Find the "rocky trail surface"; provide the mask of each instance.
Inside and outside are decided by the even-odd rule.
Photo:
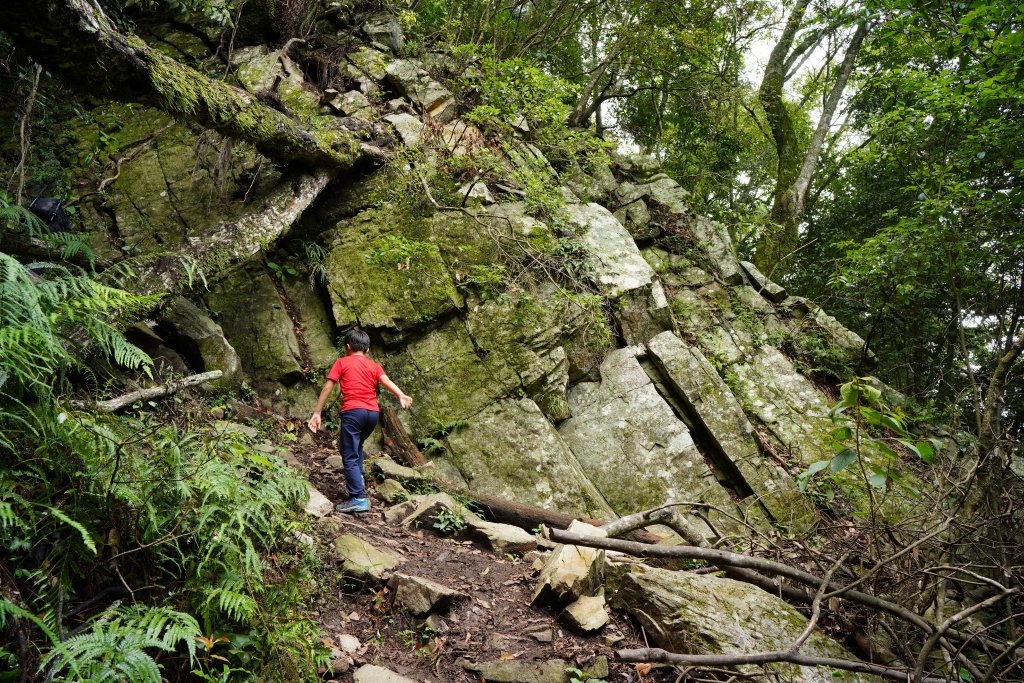
[[[372,512],[353,516],[330,512],[325,500],[320,501],[322,515],[312,528],[328,559],[323,590],[312,607],[334,651],[333,680],[366,683],[417,681],[493,681],[551,683],[590,680],[649,682],[675,680],[678,673],[671,668],[660,670],[614,662],[613,647],[643,647],[644,632],[625,615],[609,612],[607,625],[595,634],[585,636],[572,628],[559,607],[530,604],[546,548],[522,552],[490,549],[487,544],[465,538],[465,530],[455,535],[434,529],[428,519],[407,525],[385,518],[390,506],[380,494],[394,491],[396,481],[377,478],[371,492]],[[328,435],[321,433],[317,440],[294,449],[298,464],[306,471],[313,485],[334,502],[346,498],[342,471],[326,461],[337,452]],[[444,593],[433,607],[426,605],[440,593]]]

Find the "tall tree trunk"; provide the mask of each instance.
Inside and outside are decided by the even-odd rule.
[[[800,56],[808,54],[826,32],[816,30],[794,47],[794,42],[810,0],[799,0],[792,10],[778,42],[771,53],[759,91],[759,95],[776,147],[778,161],[772,210],[770,216],[772,224],[759,241],[755,260],[760,269],[770,277],[778,271],[784,258],[796,249],[799,241],[798,225],[803,212],[809,187],[836,110],[850,78],[863,41],[869,31],[867,23],[859,24],[850,41],[834,82],[826,98],[815,130],[806,150],[801,151],[792,117],[783,97],[784,86]]]
[[[829,131],[838,105],[851,75],[863,41],[869,30],[867,22],[863,22],[857,27],[848,47],[835,82],[825,102],[816,128],[804,157],[802,166],[791,190],[793,198],[792,206],[794,213],[790,220],[795,224],[803,214],[808,189],[820,156],[821,149]]]
[[[777,163],[776,182],[771,220],[779,228],[766,234],[759,240],[755,261],[763,273],[770,274],[783,255],[795,248],[798,237],[795,223],[787,225],[787,217],[792,214],[790,190],[800,171],[800,150],[793,120],[784,100],[783,91],[786,82],[790,51],[800,28],[810,0],[798,0],[789,14],[781,36],[771,52],[758,93],[777,150]]]
[[[362,157],[360,145],[352,134],[343,130],[307,130],[286,115],[264,104],[251,94],[205,75],[154,50],[137,36],[119,31],[95,0],[23,0],[0,3],[0,25],[15,41],[51,70],[62,75],[69,84],[88,93],[123,101],[139,101],[164,110],[179,120],[196,123],[230,137],[248,141],[267,157],[284,164],[299,164],[346,170]]]

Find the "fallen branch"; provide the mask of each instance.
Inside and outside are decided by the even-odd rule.
[[[659,648],[621,649],[616,654],[621,661],[632,663],[660,663],[684,666],[730,666],[775,663],[788,663],[804,666],[823,666],[848,671],[875,675],[887,679],[907,682],[910,671],[860,661],[805,655],[784,650],[747,654],[693,655],[672,653]],[[922,683],[948,683],[945,678],[926,677],[922,679]]]
[[[711,548],[709,544],[686,518],[667,505],[662,507],[633,514],[613,521],[603,526],[609,537],[618,537],[652,525],[664,525],[672,529],[693,546],[704,548]],[[806,591],[789,585],[753,570],[732,566],[723,567],[726,574],[732,578],[748,583],[793,602],[804,604],[812,602],[812,595]]]
[[[113,399],[92,403],[84,401],[75,401],[71,404],[77,408],[94,408],[104,412],[115,412],[138,401],[162,397],[175,393],[181,389],[202,384],[206,382],[220,378],[223,374],[221,370],[215,370],[185,377],[179,380],[170,381],[163,385],[135,391]]]
[[[556,529],[549,529],[545,535],[555,542],[619,551],[633,556],[701,560],[722,568],[736,567],[779,575],[818,590],[824,582],[821,578],[809,573],[775,561],[722,550],[689,546],[664,546],[648,545],[618,539],[590,537]],[[845,599],[885,612],[915,625],[929,635],[935,632],[935,627],[917,614],[901,606],[878,597],[857,591],[843,591],[844,587],[830,583],[829,588]]]

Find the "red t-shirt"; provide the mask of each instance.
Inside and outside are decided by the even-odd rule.
[[[385,374],[383,368],[376,362],[365,356],[349,355],[340,358],[335,362],[327,376],[328,379],[339,383],[343,398],[342,411],[360,408],[379,412],[376,389],[379,378]]]

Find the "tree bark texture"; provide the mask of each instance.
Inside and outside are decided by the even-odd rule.
[[[156,51],[135,35],[121,32],[105,14],[96,0],[23,0],[0,3],[0,25],[18,44],[51,70],[63,76],[70,85],[88,93],[122,101],[138,101],[160,108],[181,121],[192,122],[230,137],[248,141],[267,157],[286,165],[294,163],[348,170],[361,156],[360,144],[350,132],[342,130],[306,130],[297,121],[257,100],[252,94],[205,75]]]
[[[323,191],[334,175],[328,169],[319,169],[282,182],[259,210],[223,224],[214,233],[194,239],[186,251],[141,263],[124,262],[123,267],[104,272],[104,278],[109,279],[111,271],[116,271],[115,277],[132,277],[131,290],[137,294],[151,294],[180,291],[192,287],[195,281],[203,278],[216,279],[232,265],[258,253],[289,230],[292,225]],[[123,282],[109,282],[114,286],[123,286]]]
[[[863,41],[869,31],[867,22],[860,23],[852,36],[834,82],[822,106],[822,111],[806,151],[801,151],[794,122],[783,96],[785,84],[792,75],[793,65],[801,55],[813,50],[824,31],[816,31],[794,48],[794,44],[810,0],[800,0],[791,11],[779,40],[772,50],[758,93],[776,147],[777,157],[776,183],[770,217],[773,227],[759,241],[755,261],[760,269],[770,277],[777,271],[780,262],[797,247],[799,240],[798,225],[803,212],[810,183],[837,108],[855,65]]]

